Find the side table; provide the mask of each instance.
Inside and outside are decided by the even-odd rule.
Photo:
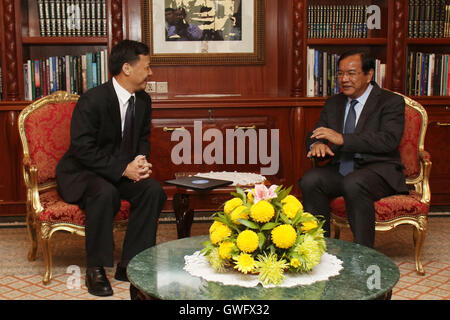
[[[203,201],[209,197],[215,196],[222,197],[224,201],[230,198],[230,193],[235,191],[235,187],[221,187],[211,190],[199,191],[182,187],[177,187],[173,200],[173,208],[175,213],[178,239],[185,238],[190,236],[191,229],[195,212],[191,205],[191,200],[195,200],[200,202]],[[217,210],[221,204],[218,203]]]

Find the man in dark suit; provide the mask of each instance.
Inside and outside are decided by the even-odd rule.
[[[329,203],[332,198],[343,196],[346,204],[346,212],[354,237],[354,242],[371,247],[374,245],[375,227],[375,215],[374,202],[383,197],[408,191],[402,171],[403,167],[398,149],[404,129],[404,100],[401,96],[380,88],[372,79],[375,66],[374,61],[361,52],[350,51],[341,55],[337,75],[342,93],[331,97],[326,101],[318,121],[306,142],[307,156],[322,159],[331,158],[327,165],[309,170],[299,181],[299,186],[302,190],[305,211],[324,216],[326,220],[324,227],[329,236],[330,230],[330,208]]]
[[[166,195],[159,183],[150,178],[152,165],[146,160],[150,150],[149,140],[151,115],[151,98],[143,91],[152,72],[150,66],[149,49],[144,43],[128,40],[124,40],[112,48],[109,61],[109,66],[113,79],[84,93],[79,99],[72,114],[70,147],[59,163],[56,171],[58,191],[66,202],[78,204],[86,213],[86,252],[87,256],[86,285],[90,294],[102,296],[112,295],[113,291],[103,267],[113,267],[113,219],[121,207],[121,199],[127,199],[131,205],[128,225],[124,241],[121,260],[117,265],[115,276],[118,280],[127,281],[126,267],[131,258],[141,251],[155,244],[158,218],[166,199]]]

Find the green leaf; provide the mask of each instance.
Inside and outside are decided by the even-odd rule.
[[[277,200],[278,199],[280,201],[284,199],[287,195],[289,195],[292,189],[292,186],[291,186],[286,189],[281,190],[278,194]]]
[[[214,218],[214,220],[225,224],[226,225],[231,229],[233,229],[239,232],[239,230],[235,224],[233,222],[229,216],[229,215],[222,213],[224,214],[218,214],[218,216]]]
[[[260,251],[263,247],[264,243],[266,239],[265,235],[263,234],[265,233],[259,232],[258,235],[259,240],[259,244],[258,244]]]
[[[280,217],[282,221],[286,224],[290,224],[291,226],[292,222],[283,212],[280,212]]]
[[[268,230],[270,230],[274,228],[280,224],[281,223],[273,222],[269,222],[265,224],[261,227],[261,231]]]
[[[250,220],[241,219],[237,219],[237,221],[238,221],[245,226],[252,229],[257,229],[258,231],[260,227],[257,223],[249,221]]]
[[[301,213],[297,212],[297,213],[293,220],[292,219],[292,224],[295,225],[299,223],[301,219],[302,215]]]
[[[208,255],[210,251],[214,248],[214,245],[210,242],[212,241],[208,240],[200,243],[205,247],[201,250],[201,253],[205,253],[205,255]]]

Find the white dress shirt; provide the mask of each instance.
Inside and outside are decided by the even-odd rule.
[[[119,101],[120,112],[121,118],[121,131],[123,136],[124,125],[125,121],[125,117],[129,102],[130,97],[133,96],[135,97],[135,94],[131,94],[117,82],[115,78],[113,76],[112,83],[113,81],[113,86]]]

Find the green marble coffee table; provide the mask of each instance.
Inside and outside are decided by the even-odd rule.
[[[287,288],[264,288],[260,285],[250,288],[235,286],[228,286],[215,282],[209,282],[198,277],[194,277],[184,270],[184,256],[189,255],[202,248],[201,242],[205,241],[209,236],[203,235],[166,242],[146,250],[134,257],[128,265],[127,272],[130,283],[130,293],[132,299],[165,299],[174,300],[183,299],[190,300],[211,299],[218,300],[243,299],[286,300],[290,299],[301,300],[327,300],[384,299],[390,299],[392,290],[399,278],[399,271],[397,266],[386,256],[372,249],[349,242],[335,239],[327,239],[327,252],[336,256],[343,261],[343,268],[338,276],[333,277],[325,281],[320,281],[310,285]]]

